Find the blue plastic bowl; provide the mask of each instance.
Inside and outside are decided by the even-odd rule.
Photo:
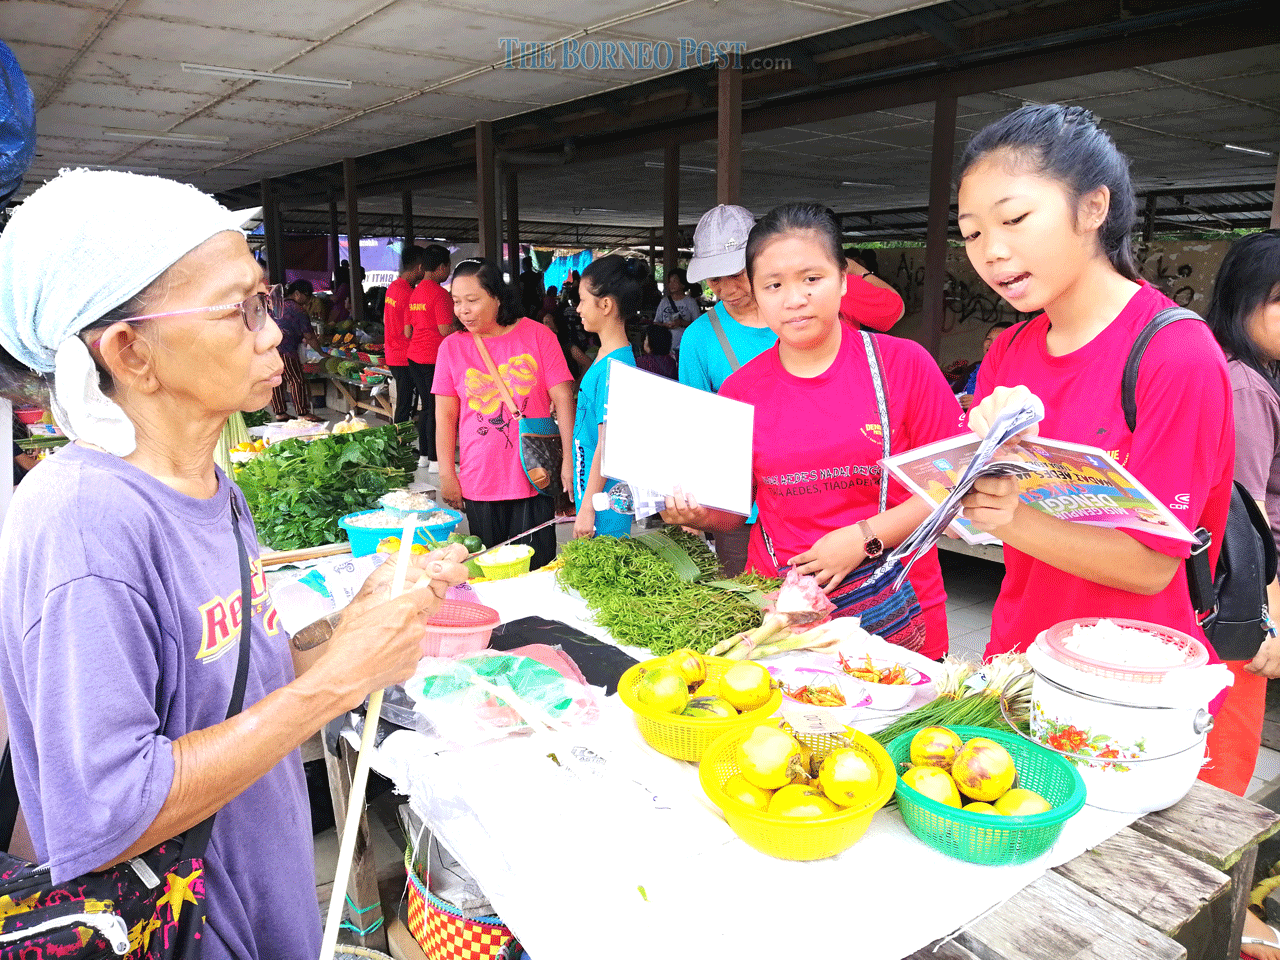
[[[339,526],[346,531],[354,556],[362,556],[375,553],[379,542],[390,536],[400,536],[403,531],[403,524],[385,527],[354,526],[349,523],[352,519],[372,513],[384,512],[380,509],[361,511],[344,516],[339,521]],[[417,527],[413,542],[428,545],[433,541],[440,542],[446,539],[456,528],[463,518],[462,513],[441,507],[439,510],[450,515],[451,519],[447,522]]]

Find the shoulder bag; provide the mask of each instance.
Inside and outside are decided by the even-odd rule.
[[[893,590],[893,582],[902,571],[902,563],[881,558],[868,559],[850,572],[828,598],[836,607],[833,617],[858,616],[863,629],[889,642],[917,651],[923,647],[926,637],[921,605],[910,581],[904,579],[901,589]],[[890,422],[878,348],[874,338],[865,331],[861,331],[876,398],[880,422],[883,457],[890,456]],[[763,540],[771,561],[781,577],[785,572],[784,566],[779,563],[762,517],[760,523]],[[887,472],[882,469],[879,493],[879,512],[883,513],[887,506]]]
[[[522,468],[528,480],[538,493],[547,496],[559,503],[571,493],[564,490],[561,480],[563,457],[563,442],[556,419],[549,417],[526,417],[516,404],[508,385],[499,372],[481,337],[473,333],[473,339],[490,375],[498,388],[513,420],[518,426],[518,450]]]
[[[205,924],[203,858],[212,832],[213,814],[183,834],[105,870],[88,873],[61,883],[51,883],[49,864],[37,865],[0,852],[0,960],[88,960],[126,956],[132,960],[194,960],[200,956],[201,936]],[[241,711],[246,685],[252,634],[250,566],[239,524],[239,513],[233,493],[231,499],[233,527],[239,553],[242,621],[237,670],[226,718]],[[0,826],[10,836],[17,807],[9,749],[5,748],[0,788],[8,820]]]

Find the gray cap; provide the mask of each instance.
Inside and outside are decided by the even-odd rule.
[[[693,256],[687,268],[687,279],[691,282],[701,281],[709,277],[722,277],[735,275],[745,269],[746,263],[745,251],[748,235],[755,222],[751,212],[740,206],[723,204],[710,209],[701,217],[695,231]]]

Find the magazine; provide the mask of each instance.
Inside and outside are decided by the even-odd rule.
[[[1084,445],[1032,436],[994,456],[1009,439],[1043,417],[1031,404],[1004,411],[983,440],[972,434],[960,435],[882,460],[882,465],[916,494],[937,505],[928,518],[890,556],[907,566],[932,546],[947,527],[970,544],[1000,542],[976,529],[959,514],[961,501],[979,477],[1005,475],[1019,478],[1021,501],[1047,514],[1065,520],[1153,534],[1195,544],[1196,540],[1183,523],[1128,471],[1104,451]]]

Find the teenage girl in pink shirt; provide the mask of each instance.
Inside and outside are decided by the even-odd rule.
[[[753,226],[746,244],[746,271],[759,312],[778,337],[777,343],[724,380],[719,394],[754,405],[752,477],[759,518],[751,534],[746,569],[773,577],[789,566],[813,577],[830,594],[855,570],[900,543],[928,515],[928,505],[892,480],[888,485],[886,509],[880,510],[881,419],[866,345],[860,333],[841,321],[839,309],[846,282],[838,221],[828,208],[795,202],[773,209]],[[922,346],[904,338],[871,335],[885,391],[891,453],[901,452],[961,433],[961,411],[936,364]],[[935,550],[913,566],[909,576],[919,600],[923,625],[922,654],[935,659],[947,653],[946,597]],[[668,522],[727,532],[742,526],[744,517],[698,505],[694,497],[677,492],[662,515]]]
[[[1002,407],[1034,393],[1047,412],[1038,429],[1043,436],[1100,447],[1110,452],[1192,530],[1202,525],[1212,533],[1211,564],[1215,564],[1229,505],[1234,455],[1230,385],[1225,360],[1206,325],[1191,319],[1170,324],[1152,337],[1143,357],[1136,386],[1137,424],[1130,432],[1121,407],[1122,372],[1132,344],[1151,317],[1174,304],[1139,277],[1131,253],[1130,230],[1136,208],[1126,160],[1090,112],[1074,106],[1038,105],[1022,108],[976,134],[961,158],[957,221],[971,264],[986,283],[1018,311],[1036,315],[1001,334],[982,364],[969,424],[981,436]],[[1125,617],[1166,625],[1205,641],[1191,603],[1184,566],[1190,545],[1169,538],[1057,520],[1020,503],[1013,479],[983,479],[965,502],[965,515],[978,527],[1004,540],[1006,572],[994,611],[988,654],[1027,647],[1041,631],[1065,619],[1094,616]],[[1203,779],[1241,794],[1248,786],[1260,737],[1261,710],[1255,720],[1239,715],[1239,685],[1218,715]]]

